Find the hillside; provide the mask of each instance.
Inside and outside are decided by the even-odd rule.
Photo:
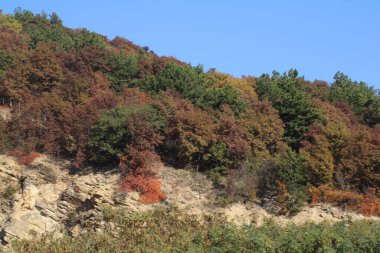
[[[151,210],[152,206],[177,206],[199,217],[219,210],[232,220],[234,213],[241,213],[238,224],[244,223],[256,214],[272,218],[280,224],[294,222],[301,225],[300,217],[311,217],[316,208],[334,210],[325,215],[323,209],[316,212],[324,219],[304,220],[318,222],[325,220],[341,221],[352,215],[380,216],[380,101],[379,92],[365,83],[353,80],[338,71],[332,84],[319,80],[307,81],[294,69],[282,74],[275,71],[270,75],[234,77],[213,69],[207,71],[201,66],[193,66],[172,57],[159,56],[146,47],[141,47],[121,37],[110,39],[86,29],[70,29],[65,27],[57,14],[37,14],[19,9],[12,15],[0,15],[0,167],[0,182],[5,182],[1,188],[1,240],[7,244],[13,218],[20,221],[15,205],[29,217],[38,217],[53,226],[51,232],[61,226],[71,229],[80,221],[81,211],[94,210],[93,201],[117,206],[116,194],[133,202],[132,207],[122,201],[122,206],[133,211]],[[26,194],[44,195],[52,190],[52,199],[38,199],[33,202]],[[57,220],[77,217],[76,223],[66,226]],[[50,210],[51,214],[39,216],[42,210]],[[86,189],[81,196],[81,181]],[[28,178],[33,179],[26,189]]]

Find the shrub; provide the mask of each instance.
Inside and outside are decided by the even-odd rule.
[[[336,190],[331,189],[329,186],[324,185],[317,188],[315,187],[308,189],[311,196],[311,202],[314,204],[320,202],[325,202],[330,203],[334,205],[347,208],[348,210],[355,211],[364,215],[369,216],[371,215],[380,216],[380,199],[375,194],[374,190],[370,191],[365,194],[360,194],[348,191]]]
[[[32,152],[26,153],[20,149],[15,149],[13,150],[8,152],[7,155],[11,156],[16,157],[19,164],[24,165],[28,165],[32,163],[35,159],[41,156],[41,155],[35,152]]]
[[[141,175],[127,175],[122,181],[120,185],[120,190],[128,192],[135,191],[140,192],[140,201],[143,203],[158,203],[166,198],[166,194],[162,192],[160,188],[161,186],[160,182],[156,179],[152,177]]]
[[[307,199],[307,190],[310,183],[310,176],[304,167],[302,158],[295,152],[290,149],[288,149],[286,153],[282,154],[274,159],[270,160],[260,168],[258,172],[259,179],[258,188],[259,186],[258,192],[260,196],[276,196],[278,203],[282,209],[287,211],[291,214],[298,212]]]
[[[40,154],[39,154],[35,152],[31,152],[29,153],[24,155],[18,158],[18,162],[23,165],[28,165],[32,163],[36,158],[40,157]]]
[[[6,130],[6,126],[5,122],[0,119],[0,153],[4,152],[11,148],[12,144],[11,138],[9,136]],[[0,109],[1,111],[1,107],[0,105]]]
[[[139,151],[148,150],[153,151],[161,141],[161,137],[160,132],[165,124],[165,119],[161,117],[157,110],[151,106],[139,107],[129,106],[131,107],[118,107],[108,111],[104,111],[91,130],[88,145],[91,151],[91,155],[90,160],[99,164],[116,162],[122,156],[128,157],[131,154],[128,154],[127,145],[134,147]]]

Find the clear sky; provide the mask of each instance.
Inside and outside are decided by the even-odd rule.
[[[159,55],[174,56],[193,65],[203,64],[206,69],[211,68],[237,76],[246,75],[258,75],[276,70],[283,72],[294,67],[309,80],[319,79],[331,81],[336,71],[340,70],[355,80],[365,81],[370,85],[380,88],[380,0],[320,0],[316,1],[296,0],[179,0],[54,0],[0,0],[1,7],[5,13],[12,13],[17,6],[36,12],[57,12],[66,26],[74,28],[83,27],[105,35],[111,39],[118,34],[142,46],[147,46]]]

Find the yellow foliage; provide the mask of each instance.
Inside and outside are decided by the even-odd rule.
[[[21,32],[22,30],[22,24],[13,16],[9,14],[3,15],[0,10],[0,28],[5,27],[6,27],[12,30],[17,32]]]
[[[213,86],[222,88],[228,85],[229,85],[236,89],[240,92],[241,97],[246,100],[251,99],[258,100],[258,96],[254,90],[252,83],[249,78],[236,78],[231,76],[227,74],[216,72],[209,72],[207,75],[207,81]]]
[[[311,141],[303,142],[303,147],[299,150],[300,154],[305,160],[305,166],[311,173],[315,182],[328,184],[332,183],[333,176],[334,170],[334,159],[329,149],[329,143],[326,137],[322,134],[315,134],[312,136],[313,140]]]

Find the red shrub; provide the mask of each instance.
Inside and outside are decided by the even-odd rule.
[[[140,201],[143,203],[158,203],[166,198],[165,194],[161,191],[160,187],[160,183],[155,177],[157,170],[162,167],[162,163],[159,156],[154,152],[150,150],[138,150],[129,145],[128,144],[126,150],[128,151],[129,157],[120,157],[120,162],[119,166],[123,169],[126,174],[120,183],[120,190],[128,192],[135,191],[140,192]]]
[[[311,197],[311,201],[313,205],[319,202],[324,202],[333,204],[333,205],[347,208],[348,210],[355,211],[364,215],[369,216],[371,215],[380,216],[380,199],[371,191],[366,194],[360,194],[348,191],[334,190],[325,185],[317,188],[314,187],[309,190]]]
[[[26,153],[24,152],[20,149],[15,149],[13,150],[8,152],[7,155],[10,156],[16,157],[19,164],[24,165],[28,165],[32,163],[35,159],[41,156],[41,155],[35,152]]]
[[[128,146],[126,150],[128,150],[129,155],[129,159],[126,157],[120,157],[120,167],[125,170],[128,174],[139,175],[150,176],[154,176],[156,172],[162,165],[160,158],[156,153],[148,150],[138,150]]]
[[[23,165],[28,165],[32,163],[36,158],[40,157],[40,154],[39,154],[35,152],[31,152],[18,158],[18,162]]]
[[[24,151],[20,150],[22,149],[17,148],[16,149],[8,151],[7,154],[8,156],[12,156],[17,158],[25,154]]]
[[[135,191],[140,192],[140,201],[143,203],[158,203],[166,198],[166,194],[161,191],[160,186],[160,182],[152,177],[148,177],[140,175],[127,175],[123,180],[120,185],[120,190],[128,192]]]

